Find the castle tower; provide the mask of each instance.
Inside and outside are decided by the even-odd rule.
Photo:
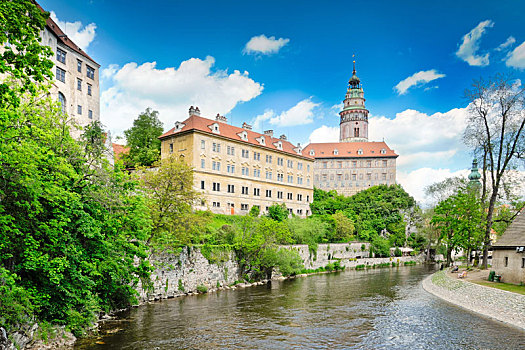
[[[356,76],[355,61],[353,61],[353,74],[349,81],[349,86],[345,96],[343,109],[340,113],[340,142],[368,142],[368,115],[369,111],[365,108],[364,92],[360,83],[360,79]]]

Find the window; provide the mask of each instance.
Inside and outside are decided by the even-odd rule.
[[[282,199],[283,197],[283,192],[282,191],[278,191],[277,193],[277,197],[278,199]]]
[[[310,172],[310,166],[311,165],[307,164],[307,172]]]
[[[504,257],[504,266],[507,267],[508,267],[508,257]]]
[[[82,62],[81,60],[77,60],[77,71],[81,73],[82,71]]]
[[[327,162],[323,162],[323,168],[327,168]]]
[[[357,179],[357,175],[356,174],[352,174],[352,181],[356,181]]]
[[[354,128],[354,137],[359,137],[359,128]]]
[[[241,189],[241,194],[246,195],[248,195],[248,187],[246,186],[242,186]]]
[[[272,163],[272,155],[266,155],[266,163]]]
[[[308,203],[309,201],[309,195],[307,195],[306,200]]]
[[[213,207],[215,207],[219,208],[220,206],[220,202],[213,202]]]
[[[234,185],[228,185],[227,190],[228,193],[232,193],[236,192],[234,190]]]
[[[248,210],[248,204],[241,204],[241,210],[246,211]]]
[[[304,169],[303,168],[303,164],[302,163],[298,163],[297,165],[297,169],[300,170]]]
[[[260,189],[258,188],[254,188],[254,196],[260,196]]]
[[[287,199],[289,200],[293,200],[293,194],[291,193],[287,193]]]
[[[293,161],[291,160],[287,160],[287,165],[289,168],[293,168]]]
[[[201,140],[201,150],[205,150],[205,140]]]
[[[227,154],[230,155],[235,155],[235,148],[232,146],[227,146]]]
[[[293,176],[292,175],[288,175],[287,179],[288,183],[293,183]]]
[[[277,179],[279,182],[283,182],[284,175],[282,173],[278,173],[277,175]]]
[[[259,161],[260,159],[260,154],[259,152],[255,152],[253,153],[254,157],[254,160]]]
[[[340,162],[337,162],[337,166],[338,168],[342,168],[342,162],[338,161]]]
[[[65,83],[65,70],[62,69],[58,67],[56,67],[56,78],[57,80]]]
[[[216,143],[214,142],[212,146],[212,150],[215,152],[220,152],[220,143]]]
[[[366,167],[370,168],[371,166],[371,161],[367,161],[366,166]]]
[[[297,213],[298,215],[302,215],[302,209],[297,209]]]
[[[220,191],[220,183],[213,182],[212,186],[212,190],[215,191]]]
[[[382,166],[385,167],[387,167],[387,162],[388,164],[387,160],[383,160],[382,162]]]
[[[300,185],[303,183],[303,178],[301,177],[297,177],[297,184],[301,184]]]
[[[201,168],[204,169],[205,167],[205,159],[201,159]]]
[[[302,201],[302,194],[297,194],[297,201]]]
[[[93,114],[92,110],[88,110],[88,117],[89,119],[93,119]]]
[[[355,168],[357,167],[357,161],[352,161],[352,167]]]
[[[267,198],[271,198],[272,196],[272,191],[270,190],[266,190],[266,196]]]
[[[95,72],[94,68],[90,67],[91,66],[86,66],[87,76],[89,78],[94,79],[94,72]]]
[[[267,179],[271,180],[272,178],[272,172],[267,171],[266,174],[266,179]]]
[[[253,172],[253,176],[256,177],[260,177],[260,170],[258,169],[254,169]]]
[[[308,177],[307,182],[307,186],[311,185],[310,184],[310,180]]]
[[[61,110],[64,115],[66,112],[66,102],[65,97],[60,91],[58,94],[58,99],[61,106]]]
[[[82,113],[82,107],[83,106],[79,105],[77,107],[77,114],[81,115]]]
[[[245,176],[249,176],[249,168],[245,167],[242,167],[242,175]]]
[[[221,171],[220,170],[221,163],[217,161],[212,161],[212,169],[217,171]]]
[[[242,157],[245,158],[249,158],[249,151],[244,149],[242,151]]]
[[[87,84],[87,93],[90,97],[92,94],[92,86],[91,84]]]
[[[80,91],[82,90],[82,80],[78,78],[77,79],[77,90]]]
[[[523,259],[522,257],[521,268],[525,268],[525,256]]]
[[[57,47],[57,52],[56,57],[57,61],[58,61],[65,64],[66,58],[66,52],[58,48]]]
[[[283,166],[284,162],[284,159],[283,158],[279,158],[278,156],[277,161],[277,165],[282,166]]]
[[[200,184],[200,188],[204,190],[205,188],[205,181],[203,180],[201,180]]]

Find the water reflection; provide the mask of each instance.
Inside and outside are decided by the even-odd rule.
[[[363,271],[351,271],[335,274],[318,275],[233,291],[223,291],[213,294],[175,299],[145,306],[130,311],[122,315],[123,320],[109,325],[113,329],[119,327],[121,331],[99,338],[105,344],[95,344],[93,339],[78,342],[76,348],[81,349],[293,349],[301,348],[320,349],[520,349],[525,343],[525,332],[482,318],[441,301],[422,290],[419,282],[430,272],[425,266]]]

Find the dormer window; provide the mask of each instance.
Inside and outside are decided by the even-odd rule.
[[[208,126],[211,130],[213,133],[220,134],[220,127],[218,123],[214,123]]]
[[[177,132],[183,129],[185,125],[184,123],[180,122],[177,121],[175,124],[175,130],[173,131]]]
[[[274,144],[274,145],[277,149],[282,150],[282,143],[283,142],[279,141],[275,143]]]
[[[261,136],[255,139],[260,143],[258,144],[265,145],[265,137],[263,136]]]
[[[315,151],[313,149],[311,150],[310,150],[309,154],[310,156],[314,156],[315,155]]]
[[[362,155],[363,154],[363,150],[361,149],[360,149],[357,151],[358,155]]]
[[[334,149],[333,153],[334,155],[338,155],[339,154],[337,149]]]
[[[381,149],[380,153],[382,154],[386,154],[386,149],[382,148],[384,149]]]

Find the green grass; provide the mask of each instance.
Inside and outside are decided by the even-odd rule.
[[[474,283],[485,286],[499,289],[511,292],[520,294],[525,295],[525,286],[523,286],[512,284],[500,282],[480,281],[475,281]]]

